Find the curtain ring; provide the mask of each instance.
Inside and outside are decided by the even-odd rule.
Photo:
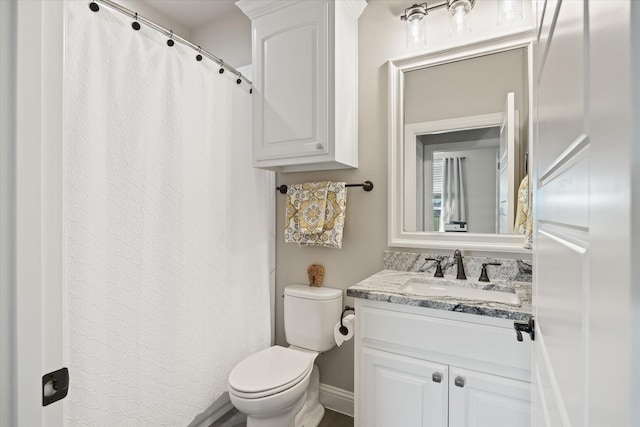
[[[170,36],[168,40],[167,41],[167,45],[171,47],[174,46],[175,42],[172,39],[173,35],[173,31],[171,30],[170,30]]]
[[[196,55],[196,59],[197,61],[201,61],[203,58],[201,54],[200,55],[201,51],[201,47],[199,45],[198,47],[198,55]]]
[[[98,4],[93,0],[92,0],[89,5],[90,10],[92,10],[94,12],[98,12],[99,10],[100,9]]]
[[[136,20],[132,23],[132,28],[137,31],[140,30],[141,27],[139,23],[137,22],[138,18],[138,14],[136,11],[134,19]]]
[[[222,74],[225,72],[224,65],[224,61],[220,59],[219,62],[219,64],[221,68],[219,69],[219,73]]]

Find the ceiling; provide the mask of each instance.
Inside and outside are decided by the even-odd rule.
[[[172,18],[175,22],[188,29],[192,29],[207,23],[224,17],[230,14],[236,13],[239,9],[235,5],[235,0],[142,0],[149,6],[166,16]]]

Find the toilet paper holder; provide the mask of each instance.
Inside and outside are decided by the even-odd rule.
[[[343,320],[344,316],[347,311],[353,311],[355,314],[355,308],[354,308],[350,306],[346,305],[341,314],[340,319],[340,326],[339,331],[342,335],[346,336],[348,334],[348,330],[343,324]]]

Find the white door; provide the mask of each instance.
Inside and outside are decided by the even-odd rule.
[[[534,239],[534,310],[537,334],[533,343],[533,425],[626,426],[638,423],[638,399],[637,358],[630,357],[633,342],[631,333],[632,297],[630,252],[636,256],[638,241],[629,237],[639,221],[632,214],[630,183],[633,177],[631,165],[632,146],[633,111],[637,122],[637,99],[632,103],[632,59],[638,60],[631,49],[633,16],[638,24],[638,6],[636,1],[538,1],[538,41],[535,55],[534,78],[537,128],[534,132],[534,177],[536,222]]]
[[[360,406],[359,424],[363,426],[390,427],[404,426],[425,427],[447,427],[448,366],[363,347],[362,352],[362,366]]]
[[[500,143],[498,167],[499,176],[498,181],[498,233],[504,234],[513,232],[513,228],[515,221],[515,206],[513,202],[515,200],[515,194],[518,185],[516,177],[518,177],[516,163],[517,156],[516,137],[516,129],[515,96],[513,92],[509,92],[506,97],[502,121],[500,129]]]
[[[530,383],[460,368],[449,367],[449,427],[494,427],[498,426],[519,427],[526,427],[530,425],[531,412],[530,407]]]
[[[62,104],[63,30],[64,26],[63,1],[16,1],[17,42],[16,65],[16,262],[15,312],[16,316],[15,371],[16,378],[15,401],[16,426],[62,426],[62,400],[43,407],[42,376],[63,367],[62,300],[62,255],[63,251],[62,212]]]

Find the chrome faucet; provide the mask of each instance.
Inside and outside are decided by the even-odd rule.
[[[464,268],[463,262],[463,258],[461,253],[460,250],[456,249],[453,255],[456,261],[457,269],[457,279],[461,280],[465,280],[467,279]]]

